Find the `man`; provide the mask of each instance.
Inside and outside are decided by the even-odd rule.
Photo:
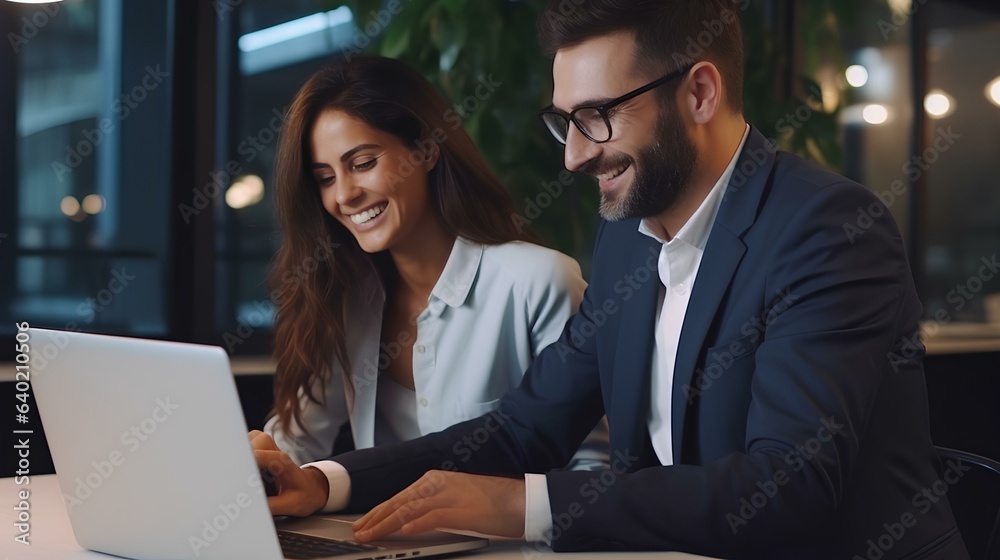
[[[941,477],[929,435],[922,358],[903,351],[917,335],[920,310],[898,230],[887,212],[867,189],[774,148],[742,117],[742,36],[733,3],[723,0],[688,2],[593,0],[583,3],[554,0],[538,22],[543,47],[553,55],[554,103],[542,119],[565,148],[565,167],[599,178],[603,219],[596,242],[591,283],[578,314],[569,321],[560,340],[540,353],[518,389],[505,395],[499,412],[411,442],[347,454],[298,469],[261,433],[253,437],[258,461],[276,475],[281,492],[269,502],[275,514],[307,515],[317,511],[373,509],[355,526],[362,541],[400,529],[406,534],[443,526],[550,542],[555,550],[678,550],[714,556],[761,558],[968,558],[946,498],[938,491]],[[545,472],[564,463],[605,411],[611,427],[612,470],[603,472]],[[871,228],[849,238],[844,228],[871,207]]]

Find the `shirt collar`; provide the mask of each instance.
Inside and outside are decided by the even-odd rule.
[[[447,262],[440,276],[431,293],[431,300],[437,299],[452,307],[459,307],[464,304],[472,288],[478,273],[484,250],[484,245],[458,237],[455,242]]]
[[[714,222],[723,199],[723,194],[732,176],[749,134],[751,126],[747,125],[740,143],[727,167],[709,193],[695,212],[673,238],[679,239],[690,245],[703,250],[705,247]],[[647,223],[647,219],[642,219],[639,225],[639,232],[655,239],[661,243],[671,243],[659,237]]]
[[[444,269],[434,287],[428,302],[428,310],[436,316],[440,316],[445,305],[453,307],[461,307],[467,299],[477,276],[485,246],[481,244],[457,237]],[[369,263],[369,281],[362,283],[362,294],[370,305],[377,300],[384,303],[385,292],[373,263]]]

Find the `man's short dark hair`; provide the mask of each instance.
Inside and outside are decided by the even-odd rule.
[[[719,70],[727,92],[728,104],[734,111],[742,113],[744,62],[742,30],[736,0],[550,0],[548,7],[540,15],[537,23],[540,45],[548,55],[591,39],[616,33],[630,33],[635,38],[638,50],[635,68],[652,80],[691,63],[705,60],[713,63]],[[749,0],[739,0],[740,5]]]

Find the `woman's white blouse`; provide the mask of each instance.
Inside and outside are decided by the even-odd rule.
[[[349,420],[356,449],[374,447],[380,361],[382,366],[404,351],[412,351],[416,428],[422,436],[495,410],[503,393],[519,384],[525,370],[540,350],[557,339],[569,317],[576,311],[586,287],[578,263],[564,254],[526,242],[485,245],[458,238],[430,297],[426,309],[416,318],[416,338],[409,346],[406,333],[382,340],[382,320],[385,295],[373,272],[366,295],[349,304],[346,324],[350,374],[345,376],[338,362],[334,361],[334,373],[314,391],[324,404],[317,404],[300,395],[307,435],[296,425],[279,429],[273,417],[263,430],[273,436],[278,446],[300,464],[330,457],[340,427]],[[607,425],[602,420],[574,458],[570,468],[597,468],[607,464]],[[349,382],[354,390],[344,390]]]

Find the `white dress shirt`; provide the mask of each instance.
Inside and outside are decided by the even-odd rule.
[[[576,311],[586,286],[577,262],[562,253],[525,242],[485,245],[458,238],[428,301],[428,306],[416,319],[417,335],[411,346],[399,345],[413,353],[414,405],[418,430],[402,435],[426,435],[495,410],[502,395],[519,384],[525,370],[540,350],[557,339],[570,316]],[[321,396],[322,405],[301,397],[302,418],[309,430],[308,436],[296,425],[281,430],[273,417],[263,430],[273,436],[278,446],[300,464],[329,457],[339,428],[349,419],[356,449],[392,442],[401,429],[381,430],[376,442],[376,409],[391,404],[378,402],[379,361],[393,358],[393,339],[382,340],[382,319],[385,296],[380,283],[373,276],[367,295],[352,302],[348,314],[347,345],[352,372],[346,376],[336,361],[333,372],[313,393]],[[574,458],[571,468],[588,469],[606,466],[608,448],[606,423],[601,423]],[[307,463],[320,469],[330,477],[331,494],[325,512],[345,508],[350,490],[345,470],[332,460]],[[352,383],[352,391],[344,390],[347,383]]]
[[[672,387],[675,360],[680,336],[692,289],[711,230],[750,129],[748,124],[741,141],[728,166],[699,207],[672,239],[666,240],[653,232],[659,229],[642,219],[638,231],[662,243],[658,261],[658,274],[661,281],[655,330],[649,410],[647,422],[653,448],[662,465],[673,465],[671,419]],[[545,475],[527,474],[526,482],[525,540],[551,542],[552,522]]]

